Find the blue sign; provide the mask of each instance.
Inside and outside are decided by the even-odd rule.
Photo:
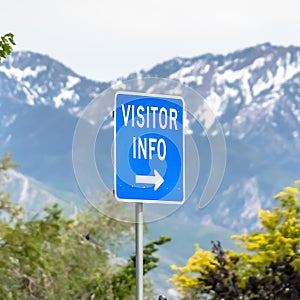
[[[115,121],[114,144],[114,167],[115,171],[114,180],[115,196],[119,201],[132,202],[157,203],[172,203],[179,204],[183,202],[185,197],[184,170],[184,143],[183,120],[184,103],[182,98],[174,96],[152,95],[138,93],[122,92],[117,92],[115,99]]]

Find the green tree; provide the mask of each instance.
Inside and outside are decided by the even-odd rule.
[[[135,280],[135,254],[128,259],[126,265],[120,266],[118,272],[115,273],[112,278],[113,299],[129,299],[130,297],[135,300],[135,287],[136,289]],[[144,258],[144,274],[146,274],[158,266],[159,259],[152,254],[158,251],[158,247],[172,240],[170,237],[161,236],[158,240],[149,243],[144,246],[144,252],[143,250]],[[149,287],[151,292],[151,287],[148,280],[145,283],[146,292],[148,289],[148,293],[146,295],[150,296]],[[151,296],[150,299],[154,299]]]
[[[1,64],[2,60],[6,58],[12,52],[12,48],[14,44],[15,46],[14,36],[12,33],[8,33],[0,37],[0,62]]]
[[[235,252],[231,250],[223,250],[219,242],[213,244],[212,251],[205,251],[198,247],[186,266],[182,267],[172,266],[173,270],[177,271],[171,279],[175,284],[180,292],[183,299],[296,299],[300,299],[300,258],[299,254],[300,244],[300,206],[298,202],[298,196],[300,189],[300,181],[296,181],[296,188],[288,187],[274,197],[278,201],[278,205],[271,210],[260,210],[259,214],[262,230],[251,233],[231,237],[237,241],[237,245],[246,251]]]
[[[81,299],[133,299],[135,292],[135,270],[133,256],[123,263],[114,263],[115,252],[120,244],[132,239],[133,224],[119,222],[101,215],[91,208],[87,208],[72,219],[65,217],[58,204],[46,209],[43,213],[29,220],[25,219],[25,210],[19,205],[11,202],[9,195],[0,191],[0,299],[20,299],[24,300],[41,299]],[[160,239],[146,245],[144,249],[145,253],[145,273],[156,267],[158,260],[153,254],[158,250],[158,246],[170,240],[162,236]],[[7,171],[16,165],[11,161],[11,156],[7,155],[0,162],[0,177],[2,181],[7,177]],[[118,207],[120,213],[125,213],[124,208]],[[148,299],[154,298],[148,294]]]

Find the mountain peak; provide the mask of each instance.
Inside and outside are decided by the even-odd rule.
[[[29,51],[17,51],[12,53],[4,63],[0,65],[0,96],[2,90],[6,97],[20,101],[29,105],[42,105],[53,106],[57,108],[63,106],[68,109],[76,107],[81,98],[85,98],[80,102],[85,102],[91,100],[98,93],[104,89],[108,84],[96,82],[79,75],[63,64],[52,58],[47,55],[36,53]],[[79,85],[80,81],[84,85],[88,85],[87,93],[81,89],[84,87]]]

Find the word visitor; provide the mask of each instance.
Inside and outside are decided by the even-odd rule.
[[[151,129],[160,128],[163,130],[169,129],[170,130],[178,130],[177,123],[178,111],[174,108],[169,108],[152,106],[132,105],[127,105],[127,107],[123,104],[121,105],[124,124],[125,127],[129,126],[133,127],[137,126],[140,128],[153,128]],[[166,156],[167,152],[167,148],[166,141],[162,138],[159,139],[155,138],[149,138],[133,137],[133,159],[147,159],[151,160],[156,152],[158,159],[160,160],[164,160]]]

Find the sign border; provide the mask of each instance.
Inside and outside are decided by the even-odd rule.
[[[185,139],[184,126],[185,120],[184,116],[185,108],[185,102],[182,96],[173,95],[175,96],[169,95],[157,94],[143,93],[127,91],[116,91],[114,99],[114,146],[113,144],[114,150],[114,160],[113,164],[114,170],[114,196],[117,201],[125,203],[143,203],[148,204],[146,203],[153,204],[173,204],[182,205],[185,201],[185,161]],[[172,99],[178,99],[182,101],[182,109],[183,113],[182,126],[182,172],[183,196],[181,201],[156,200],[136,199],[130,199],[118,198],[117,194],[116,179],[117,175],[116,156],[116,142],[117,136],[116,127],[116,101],[119,94],[131,95],[144,97],[152,97]]]

